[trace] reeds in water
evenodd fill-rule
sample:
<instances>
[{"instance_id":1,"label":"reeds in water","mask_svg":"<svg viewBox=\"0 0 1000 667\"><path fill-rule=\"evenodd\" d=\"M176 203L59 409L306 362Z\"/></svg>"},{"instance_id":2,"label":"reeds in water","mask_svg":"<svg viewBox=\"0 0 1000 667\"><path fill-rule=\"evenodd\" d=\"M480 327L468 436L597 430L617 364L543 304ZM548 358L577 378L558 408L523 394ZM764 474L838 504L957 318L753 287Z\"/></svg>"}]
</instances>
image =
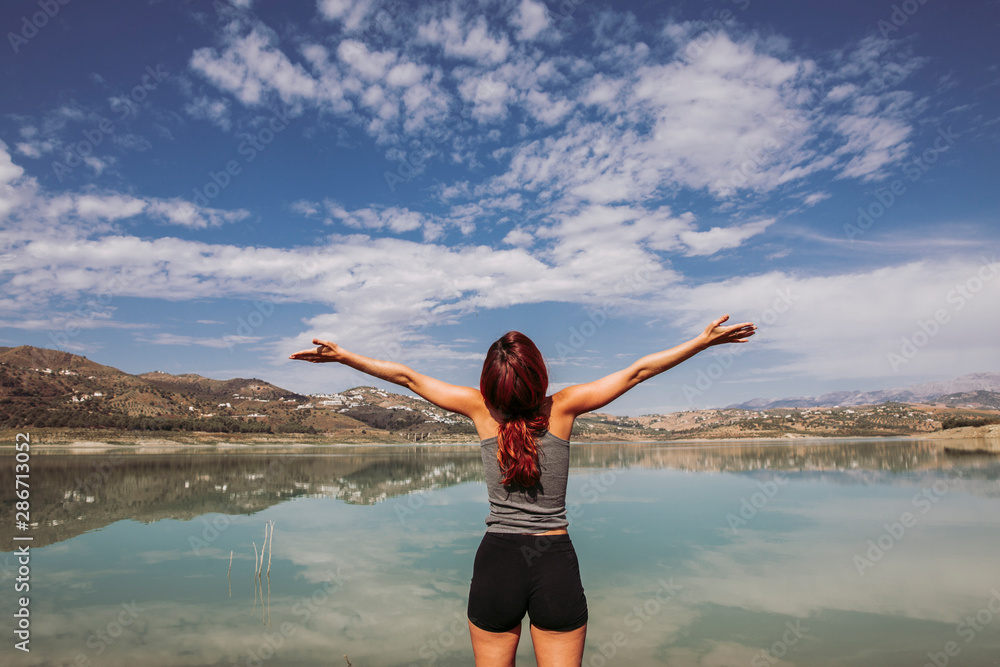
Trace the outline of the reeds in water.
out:
<instances>
[{"instance_id":1,"label":"reeds in water","mask_svg":"<svg viewBox=\"0 0 1000 667\"><path fill-rule=\"evenodd\" d=\"M264 541L258 555L258 553L255 542L252 542L255 554L254 580L255 584L255 598L251 613L253 615L255 610L258 592L259 591L262 607L262 621L270 627L269 610L270 578L270 570L273 545L273 538L274 522L269 521L265 523L265 532ZM268 566L266 571L266 575L268 584L268 602L265 608L263 585L261 573L263 568L265 549L267 550L267 556Z\"/></svg>"},{"instance_id":2,"label":"reeds in water","mask_svg":"<svg viewBox=\"0 0 1000 667\"><path fill-rule=\"evenodd\" d=\"M273 543L274 521L266 521L265 526L265 534L263 544L258 552L256 541L252 541L254 553L254 589L255 595L251 615L255 612L257 599L259 594L262 607L262 622L270 627L269 599L270 595L270 573L273 550ZM231 549L227 578L229 582L229 597L232 598L231 577L232 563L234 553ZM262 570L267 579L267 602L265 603L262 578ZM265 549L267 553L267 569L263 568L264 563Z\"/></svg>"}]
</instances>

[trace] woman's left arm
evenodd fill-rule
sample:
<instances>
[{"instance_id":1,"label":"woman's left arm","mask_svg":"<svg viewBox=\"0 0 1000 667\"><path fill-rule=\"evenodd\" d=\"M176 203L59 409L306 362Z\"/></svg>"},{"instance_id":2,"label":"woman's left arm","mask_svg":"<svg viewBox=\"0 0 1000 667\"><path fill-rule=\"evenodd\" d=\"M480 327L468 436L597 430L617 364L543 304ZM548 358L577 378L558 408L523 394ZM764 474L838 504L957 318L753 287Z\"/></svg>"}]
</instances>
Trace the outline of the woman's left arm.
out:
<instances>
[{"instance_id":1,"label":"woman's left arm","mask_svg":"<svg viewBox=\"0 0 1000 667\"><path fill-rule=\"evenodd\" d=\"M318 339L313 339L317 347L290 354L290 359L308 361L314 363L334 362L343 364L372 376L405 387L434 404L446 410L467 416L475 420L475 414L486 410L482 396L477 389L450 384L429 376L421 374L401 363L375 359L347 351L335 343Z\"/></svg>"}]
</instances>

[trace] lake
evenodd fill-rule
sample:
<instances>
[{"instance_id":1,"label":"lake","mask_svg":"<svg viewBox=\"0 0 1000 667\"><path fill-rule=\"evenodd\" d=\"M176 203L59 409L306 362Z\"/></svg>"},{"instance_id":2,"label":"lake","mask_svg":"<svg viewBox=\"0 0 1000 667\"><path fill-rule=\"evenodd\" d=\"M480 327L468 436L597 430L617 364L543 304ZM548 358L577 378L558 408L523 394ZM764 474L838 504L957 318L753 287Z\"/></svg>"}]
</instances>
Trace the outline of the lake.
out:
<instances>
[{"instance_id":1,"label":"lake","mask_svg":"<svg viewBox=\"0 0 1000 667\"><path fill-rule=\"evenodd\" d=\"M341 446L294 452L130 455L111 450L91 455L31 454L31 496L32 542L14 542L13 449L1 482L6 521L0 528L3 630L0 660L6 665L281 665L348 665L356 667L473 664L465 613L473 556L484 531L488 508L477 446ZM567 502L590 610L585 665L838 666L1000 665L1000 457L946 454L942 443L903 439L742 443L573 444ZM11 553L19 544L30 544L30 654L15 650L11 624L16 603L17 557ZM517 664L535 665L526 621ZM274 522L269 546L263 549L268 522Z\"/></svg>"}]
</instances>

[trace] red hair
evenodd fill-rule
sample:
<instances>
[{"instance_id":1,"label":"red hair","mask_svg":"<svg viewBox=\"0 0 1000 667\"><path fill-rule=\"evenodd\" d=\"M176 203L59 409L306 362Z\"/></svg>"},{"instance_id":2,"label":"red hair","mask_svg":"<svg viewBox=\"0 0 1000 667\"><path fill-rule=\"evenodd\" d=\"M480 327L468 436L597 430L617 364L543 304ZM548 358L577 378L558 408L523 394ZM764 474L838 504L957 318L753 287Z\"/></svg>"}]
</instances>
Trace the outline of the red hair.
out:
<instances>
[{"instance_id":1,"label":"red hair","mask_svg":"<svg viewBox=\"0 0 1000 667\"><path fill-rule=\"evenodd\" d=\"M547 391L548 377L543 357L533 342L521 332L510 331L492 344L485 359L480 380L480 390L487 403L502 415L497 438L497 458L504 485L515 483L524 487L534 486L540 477L539 459L536 439L548 429L548 417L540 412Z\"/></svg>"}]
</instances>

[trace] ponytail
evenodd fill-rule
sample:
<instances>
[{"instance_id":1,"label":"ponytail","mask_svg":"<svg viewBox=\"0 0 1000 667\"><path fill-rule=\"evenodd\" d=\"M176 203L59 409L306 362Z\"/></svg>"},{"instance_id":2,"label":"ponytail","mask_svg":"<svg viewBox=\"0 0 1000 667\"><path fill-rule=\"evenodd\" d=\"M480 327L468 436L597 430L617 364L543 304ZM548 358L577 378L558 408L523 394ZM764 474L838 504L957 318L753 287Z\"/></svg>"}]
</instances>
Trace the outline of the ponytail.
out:
<instances>
[{"instance_id":1,"label":"ponytail","mask_svg":"<svg viewBox=\"0 0 1000 667\"><path fill-rule=\"evenodd\" d=\"M544 361L538 349L528 337L512 330L491 345L484 363L480 381L480 391L488 404L503 414L497 438L497 460L504 485L516 484L526 487L535 486L540 476L539 458L537 440L548 428L548 417L540 412L546 394L548 379Z\"/></svg>"},{"instance_id":2,"label":"ponytail","mask_svg":"<svg viewBox=\"0 0 1000 667\"><path fill-rule=\"evenodd\" d=\"M530 487L536 484L540 476L539 460L537 440L548 428L548 419L545 415L537 414L529 419L522 415L516 416L500 424L497 439L497 461L501 472L503 485L515 483L523 487Z\"/></svg>"}]
</instances>

